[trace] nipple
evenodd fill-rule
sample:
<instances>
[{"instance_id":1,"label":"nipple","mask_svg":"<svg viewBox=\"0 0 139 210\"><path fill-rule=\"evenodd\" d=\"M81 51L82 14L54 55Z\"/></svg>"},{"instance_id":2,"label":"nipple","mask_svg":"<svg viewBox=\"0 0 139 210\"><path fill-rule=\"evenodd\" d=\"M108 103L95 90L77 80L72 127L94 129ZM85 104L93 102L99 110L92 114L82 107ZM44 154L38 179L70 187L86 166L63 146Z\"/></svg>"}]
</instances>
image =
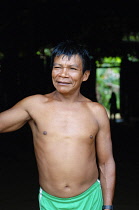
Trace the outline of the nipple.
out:
<instances>
[{"instance_id":1,"label":"nipple","mask_svg":"<svg viewBox=\"0 0 139 210\"><path fill-rule=\"evenodd\" d=\"M93 139L93 137L94 136L90 135L90 139Z\"/></svg>"},{"instance_id":2,"label":"nipple","mask_svg":"<svg viewBox=\"0 0 139 210\"><path fill-rule=\"evenodd\" d=\"M47 132L45 131L42 132L44 133L42 134L47 135Z\"/></svg>"}]
</instances>

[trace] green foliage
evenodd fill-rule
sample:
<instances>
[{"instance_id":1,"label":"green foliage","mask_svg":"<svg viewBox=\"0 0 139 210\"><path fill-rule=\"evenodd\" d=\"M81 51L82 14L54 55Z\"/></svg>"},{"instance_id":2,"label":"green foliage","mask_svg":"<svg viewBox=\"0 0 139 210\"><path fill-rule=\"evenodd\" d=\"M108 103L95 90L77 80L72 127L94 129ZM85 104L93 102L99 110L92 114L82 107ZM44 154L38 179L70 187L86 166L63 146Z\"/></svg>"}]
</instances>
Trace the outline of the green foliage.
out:
<instances>
[{"instance_id":1,"label":"green foliage","mask_svg":"<svg viewBox=\"0 0 139 210\"><path fill-rule=\"evenodd\" d=\"M4 53L0 51L0 59L1 61L4 57Z\"/></svg>"},{"instance_id":2,"label":"green foliage","mask_svg":"<svg viewBox=\"0 0 139 210\"><path fill-rule=\"evenodd\" d=\"M36 55L40 56L41 60L43 57L43 59L47 57L47 56L51 56L51 50L53 49L46 48L43 48L39 49L36 53Z\"/></svg>"},{"instance_id":3,"label":"green foliage","mask_svg":"<svg viewBox=\"0 0 139 210\"><path fill-rule=\"evenodd\" d=\"M119 94L119 85L120 71L120 67L121 59L118 57L112 58L114 57L106 57L102 59L100 60L102 61L96 61L97 68L96 77L96 84L97 98L98 102L102 104L108 109L109 109L109 102L111 95L112 91L116 93L117 101L117 105L118 109L120 105Z\"/></svg>"}]
</instances>

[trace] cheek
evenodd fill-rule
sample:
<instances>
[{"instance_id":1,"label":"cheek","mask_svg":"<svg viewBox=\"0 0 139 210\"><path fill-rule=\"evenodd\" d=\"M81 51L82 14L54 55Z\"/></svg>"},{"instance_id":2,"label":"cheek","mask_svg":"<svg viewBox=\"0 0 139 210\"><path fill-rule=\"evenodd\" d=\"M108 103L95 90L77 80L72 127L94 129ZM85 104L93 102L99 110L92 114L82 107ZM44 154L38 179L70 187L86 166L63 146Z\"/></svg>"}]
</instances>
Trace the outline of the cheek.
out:
<instances>
[{"instance_id":1,"label":"cheek","mask_svg":"<svg viewBox=\"0 0 139 210\"><path fill-rule=\"evenodd\" d=\"M51 76L52 74L52 78L55 78L57 76L58 72L54 71L53 70Z\"/></svg>"},{"instance_id":2,"label":"cheek","mask_svg":"<svg viewBox=\"0 0 139 210\"><path fill-rule=\"evenodd\" d=\"M82 75L76 74L72 77L77 81L81 81L83 79Z\"/></svg>"},{"instance_id":3,"label":"cheek","mask_svg":"<svg viewBox=\"0 0 139 210\"><path fill-rule=\"evenodd\" d=\"M52 78L54 77L54 73L53 70L51 74Z\"/></svg>"},{"instance_id":4,"label":"cheek","mask_svg":"<svg viewBox=\"0 0 139 210\"><path fill-rule=\"evenodd\" d=\"M70 72L69 75L73 78L77 79L78 80L79 78L80 80L83 75L81 73L74 71Z\"/></svg>"}]
</instances>

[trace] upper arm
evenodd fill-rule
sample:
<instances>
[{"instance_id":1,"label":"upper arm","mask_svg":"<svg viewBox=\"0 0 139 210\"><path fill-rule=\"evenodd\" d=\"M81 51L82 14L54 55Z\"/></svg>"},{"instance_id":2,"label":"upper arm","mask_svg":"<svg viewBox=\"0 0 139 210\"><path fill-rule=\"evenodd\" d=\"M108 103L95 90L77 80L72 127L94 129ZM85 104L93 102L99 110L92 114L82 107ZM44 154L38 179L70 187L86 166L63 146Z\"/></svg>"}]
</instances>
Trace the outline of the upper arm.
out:
<instances>
[{"instance_id":1,"label":"upper arm","mask_svg":"<svg viewBox=\"0 0 139 210\"><path fill-rule=\"evenodd\" d=\"M1 113L0 114L0 132L9 132L14 131L20 128L29 120L30 120L30 116L27 110L28 108L28 99L23 99L11 108Z\"/></svg>"},{"instance_id":2,"label":"upper arm","mask_svg":"<svg viewBox=\"0 0 139 210\"><path fill-rule=\"evenodd\" d=\"M107 162L107 161L111 161L113 159L112 148L111 134L110 129L110 125L108 116L106 111L104 107L100 105L98 108L97 112L97 116L98 128L99 126L98 131L96 138L96 143L97 155L99 164L103 164Z\"/></svg>"}]
</instances>

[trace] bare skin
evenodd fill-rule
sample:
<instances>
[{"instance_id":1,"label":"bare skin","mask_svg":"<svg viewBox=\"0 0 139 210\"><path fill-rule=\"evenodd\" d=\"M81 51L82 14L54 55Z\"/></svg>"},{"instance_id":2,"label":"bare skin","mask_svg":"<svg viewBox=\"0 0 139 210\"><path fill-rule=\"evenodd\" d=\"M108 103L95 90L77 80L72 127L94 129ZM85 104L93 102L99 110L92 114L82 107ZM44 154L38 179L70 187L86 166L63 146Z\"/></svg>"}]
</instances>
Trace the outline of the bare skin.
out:
<instances>
[{"instance_id":1,"label":"bare skin","mask_svg":"<svg viewBox=\"0 0 139 210\"><path fill-rule=\"evenodd\" d=\"M36 117L36 126L33 121L29 122L34 134L34 144L37 161L39 170L40 178L40 184L45 191L53 195L60 197L71 197L79 194L84 191L88 188L97 180L98 176L98 172L96 164L95 149L95 137L98 129L98 125L94 117L90 117L91 111L90 102L86 100L77 102L72 105L63 105L61 101L54 100L55 93L48 95L49 98L46 105L41 107L41 114L38 107L33 111L32 116L37 112L39 117ZM51 111L49 112L46 111L51 109ZM94 125L92 128L92 124Z\"/></svg>"},{"instance_id":2,"label":"bare skin","mask_svg":"<svg viewBox=\"0 0 139 210\"><path fill-rule=\"evenodd\" d=\"M97 180L100 172L100 177L105 205L111 205L113 199L115 179L115 165L112 153L112 147L109 123L106 111L100 104L93 102L81 95L80 90L80 86L82 82L87 80L89 76L89 70L82 74L82 62L79 56L77 55L70 58L62 56L55 58L52 73L52 78L56 91L46 95L36 95L28 97L19 102L12 108L0 114L0 132L10 132L19 129L27 122L29 123L33 134L34 147L39 173L39 182L42 189L52 195L63 198L75 196L83 192L87 189ZM98 160L98 167L96 163L96 153ZM72 70L73 67L77 69Z\"/></svg>"}]
</instances>

